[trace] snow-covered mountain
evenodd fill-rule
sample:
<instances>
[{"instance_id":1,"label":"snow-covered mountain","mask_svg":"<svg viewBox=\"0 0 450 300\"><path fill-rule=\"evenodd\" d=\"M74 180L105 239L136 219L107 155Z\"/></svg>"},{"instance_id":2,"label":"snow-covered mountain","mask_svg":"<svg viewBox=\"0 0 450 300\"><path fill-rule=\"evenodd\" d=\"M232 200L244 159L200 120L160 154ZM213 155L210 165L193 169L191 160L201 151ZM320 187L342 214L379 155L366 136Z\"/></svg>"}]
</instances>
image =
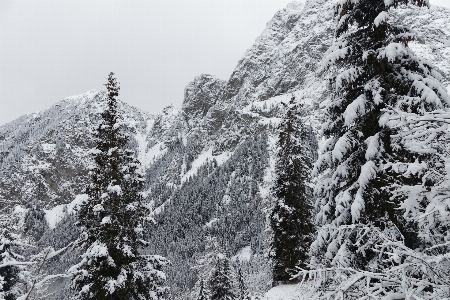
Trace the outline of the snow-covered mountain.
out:
<instances>
[{"instance_id":1,"label":"snow-covered mountain","mask_svg":"<svg viewBox=\"0 0 450 300\"><path fill-rule=\"evenodd\" d=\"M86 182L89 159L88 150L93 147L92 132L105 103L101 99L105 97L105 92L92 90L84 94L68 97L44 111L23 116L7 124L0 127L0 202L10 205L23 204L39 200L46 208L50 208L58 204L67 203L77 194L82 192ZM147 135L148 129L153 122L152 116L122 102L122 108L124 112L124 121L128 124L136 139Z\"/></svg>"},{"instance_id":2,"label":"snow-covered mountain","mask_svg":"<svg viewBox=\"0 0 450 300\"><path fill-rule=\"evenodd\" d=\"M320 148L321 142L322 107L331 99L331 91L321 61L325 52L332 43L335 26L333 0L309 0L304 3L292 3L275 15L261 35L244 55L228 80L222 80L210 75L199 75L186 87L182 108L167 107L158 115L152 116L123 102L121 106L132 137L131 143L146 173L146 199L151 205L156 225L148 227L147 234L152 244L148 251L165 256L173 263L166 271L174 298L189 299L189 293L196 280L195 262L205 253L205 236L213 235L218 237L236 263L241 265L248 285L253 293L263 295L271 285L267 254L270 234L266 217L274 202L270 193L274 168L275 142L283 106L293 96L310 113L304 118L316 135ZM105 104L105 91L90 91L84 94L66 98L45 111L23 116L16 120L0 127L0 202L4 208L11 209L18 205L24 208L38 201L46 213L51 226L33 238L38 240L51 234L54 240L63 237L70 227L64 219L73 206L64 206L74 201L76 195L82 193L87 181L87 169L91 161L89 151L93 146L92 131ZM450 10L439 7L423 8L401 7L392 12L391 18L418 31L422 39L409 45L419 55L431 61L444 76L446 86L450 86L450 48L447 43L450 39ZM64 295L56 293L54 299L63 299Z\"/></svg>"}]
</instances>

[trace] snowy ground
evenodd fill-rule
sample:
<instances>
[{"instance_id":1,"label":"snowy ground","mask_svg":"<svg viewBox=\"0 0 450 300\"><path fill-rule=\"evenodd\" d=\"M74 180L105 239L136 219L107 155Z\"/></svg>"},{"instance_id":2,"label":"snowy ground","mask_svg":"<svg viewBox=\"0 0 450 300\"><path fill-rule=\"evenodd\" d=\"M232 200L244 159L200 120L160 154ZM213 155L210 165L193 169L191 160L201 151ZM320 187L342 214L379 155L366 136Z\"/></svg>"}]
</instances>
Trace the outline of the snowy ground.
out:
<instances>
[{"instance_id":1,"label":"snowy ground","mask_svg":"<svg viewBox=\"0 0 450 300\"><path fill-rule=\"evenodd\" d=\"M268 291L264 296L264 300L294 300L313 299L312 290L310 285L306 283L302 284L298 284L280 285L273 288Z\"/></svg>"}]
</instances>

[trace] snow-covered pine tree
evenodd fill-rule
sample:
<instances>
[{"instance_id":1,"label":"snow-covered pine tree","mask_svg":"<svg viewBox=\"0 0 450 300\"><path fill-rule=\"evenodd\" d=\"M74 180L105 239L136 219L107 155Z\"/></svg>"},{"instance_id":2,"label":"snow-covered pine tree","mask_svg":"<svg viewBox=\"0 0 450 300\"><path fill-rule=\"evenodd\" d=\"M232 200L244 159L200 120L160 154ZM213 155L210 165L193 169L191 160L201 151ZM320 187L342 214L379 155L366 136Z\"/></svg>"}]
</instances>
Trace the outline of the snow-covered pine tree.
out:
<instances>
[{"instance_id":1,"label":"snow-covered pine tree","mask_svg":"<svg viewBox=\"0 0 450 300\"><path fill-rule=\"evenodd\" d=\"M230 261L221 245L216 237L210 236L206 236L205 255L197 262L197 266L195 268L198 272L198 280L195 285L193 293L193 297L197 297L203 289L210 300L227 300L236 298L235 292L234 281L235 274L234 271L230 265ZM203 285L207 282L207 286Z\"/></svg>"},{"instance_id":2,"label":"snow-covered pine tree","mask_svg":"<svg viewBox=\"0 0 450 300\"><path fill-rule=\"evenodd\" d=\"M108 94L107 107L101 115L102 119L97 128L95 135L96 147L93 153L95 163L90 170L91 183L86 190L88 197L81 205L78 214L78 225L82 230L80 241L85 252L80 263L72 267L69 271L74 273L72 285L77 292L77 299L158 299L167 290L163 287L165 276L160 269L166 261L163 257L142 255L139 250L146 244L142 239L142 230L146 210L140 193L144 180L139 170L139 162L133 156L133 152L127 148L128 137L124 134L121 116L116 98L119 94L120 87L114 77L114 73L110 73L106 86Z\"/></svg>"},{"instance_id":3,"label":"snow-covered pine tree","mask_svg":"<svg viewBox=\"0 0 450 300\"><path fill-rule=\"evenodd\" d=\"M241 268L239 266L237 274L237 300L250 300L250 295L248 291L247 287L244 281L244 277L243 277Z\"/></svg>"},{"instance_id":4,"label":"snow-covered pine tree","mask_svg":"<svg viewBox=\"0 0 450 300\"><path fill-rule=\"evenodd\" d=\"M361 284L360 293L376 293L380 298L398 293L404 294L424 293L436 300L433 288L445 286L446 282L430 265L413 250L425 247L424 242L418 234L416 220L404 217L412 210L423 211L430 199L423 194L437 183L427 176L430 170L439 168L435 154L418 147L406 147L403 136L412 134L407 125L400 129L397 120L404 114L424 115L432 111L445 110L449 107L449 98L445 89L440 83L441 76L429 63L418 58L407 46L417 35L405 27L389 23L389 9L401 4L428 5L428 0L340 0L336 7L337 28L335 41L324 59L324 66L330 68L333 74L335 94L325 113L326 122L323 129L328 140L316 165L315 172L321 172L321 183L316 190L318 197L316 205L319 210L317 219L321 227L311 249L313 265L318 269L331 267L341 271L340 275L333 274L334 278L344 278L353 273L355 281L344 284L342 290L335 288L338 293L347 293ZM388 289L375 282L388 281Z\"/></svg>"},{"instance_id":5,"label":"snow-covered pine tree","mask_svg":"<svg viewBox=\"0 0 450 300\"><path fill-rule=\"evenodd\" d=\"M274 188L274 194L278 200L270 216L270 221L273 232L273 240L271 246L272 270L274 282L287 281L296 273L296 266L305 269L309 261L308 250L313 240L314 227L312 218L313 200L313 191L308 185L313 163L313 155L309 146L311 134L301 118L303 114L300 107L295 102L295 96L290 101L284 118L280 126L276 170L276 182Z\"/></svg>"},{"instance_id":6,"label":"snow-covered pine tree","mask_svg":"<svg viewBox=\"0 0 450 300\"><path fill-rule=\"evenodd\" d=\"M19 294L19 292L15 287L19 280L19 273L20 271L19 266L13 264L18 258L16 253L11 250L11 244L14 243L14 239L8 231L4 227L0 233L0 295L0 299L11 300L16 299Z\"/></svg>"},{"instance_id":7,"label":"snow-covered pine tree","mask_svg":"<svg viewBox=\"0 0 450 300\"><path fill-rule=\"evenodd\" d=\"M27 284L29 279L29 273L26 269L23 257L17 252L23 245L23 243L18 235L12 232L6 220L2 218L0 221L0 299L11 300L17 299L22 293L21 289L19 288L19 284Z\"/></svg>"},{"instance_id":8,"label":"snow-covered pine tree","mask_svg":"<svg viewBox=\"0 0 450 300\"><path fill-rule=\"evenodd\" d=\"M232 275L232 270L230 266L229 259L225 255L219 256L219 258L210 278L209 282L210 298L212 300L235 300L236 296L234 290Z\"/></svg>"},{"instance_id":9,"label":"snow-covered pine tree","mask_svg":"<svg viewBox=\"0 0 450 300\"><path fill-rule=\"evenodd\" d=\"M204 280L201 280L200 282L200 286L198 296L196 299L199 300L209 300L207 290L205 288L205 284Z\"/></svg>"},{"instance_id":10,"label":"snow-covered pine tree","mask_svg":"<svg viewBox=\"0 0 450 300\"><path fill-rule=\"evenodd\" d=\"M27 211L24 218L24 233L29 236L33 237L34 241L39 241L43 235L48 226L47 222L45 218L45 213L40 203L38 201L29 203L26 204Z\"/></svg>"}]
</instances>

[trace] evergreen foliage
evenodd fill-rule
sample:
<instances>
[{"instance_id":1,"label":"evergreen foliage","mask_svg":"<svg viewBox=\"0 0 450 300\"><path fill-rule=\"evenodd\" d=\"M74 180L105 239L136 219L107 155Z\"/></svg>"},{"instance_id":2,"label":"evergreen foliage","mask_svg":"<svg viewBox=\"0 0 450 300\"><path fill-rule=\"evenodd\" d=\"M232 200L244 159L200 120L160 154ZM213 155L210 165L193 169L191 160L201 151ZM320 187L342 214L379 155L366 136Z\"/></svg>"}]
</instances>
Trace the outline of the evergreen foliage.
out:
<instances>
[{"instance_id":1,"label":"evergreen foliage","mask_svg":"<svg viewBox=\"0 0 450 300\"><path fill-rule=\"evenodd\" d=\"M39 241L43 235L48 226L45 217L45 213L39 202L35 202L27 204L27 211L24 220L24 232L29 236L33 237L34 241Z\"/></svg>"},{"instance_id":2,"label":"evergreen foliage","mask_svg":"<svg viewBox=\"0 0 450 300\"><path fill-rule=\"evenodd\" d=\"M19 266L13 264L9 265L8 263L14 262L18 259L18 255L12 251L11 247L14 243L15 238L13 236L6 228L2 228L0 232L0 298L7 300L12 300L16 299L18 295L18 291L15 287L19 280L19 273L20 271Z\"/></svg>"},{"instance_id":3,"label":"evergreen foliage","mask_svg":"<svg viewBox=\"0 0 450 300\"><path fill-rule=\"evenodd\" d=\"M170 294L175 298L188 297L181 293L187 290L194 291L190 297L195 298L198 294L199 279L203 278L207 284L209 277L202 277L202 271L195 272L199 260L214 251L208 236L213 236L232 256L245 247L250 247L255 255L251 259L243 268L244 272L254 284L252 288L259 290L270 285L270 273L258 274L261 270L258 266L267 264L262 252L265 220L258 182L262 182L265 169L268 165L267 135L264 133L250 138L242 142L227 161L220 165L214 160L209 161L199 168L193 176L185 181L180 189L173 189L163 182L151 186L149 198L156 199L167 197L171 201L166 201L161 212L154 215L156 226L150 226L146 231L153 242L149 248L152 253L160 253L172 261L172 265L166 268L166 274L171 280ZM147 181L163 178L168 165L172 164L176 156L181 157L180 153L192 153L176 140L172 146L173 151L169 152L147 170ZM211 263L206 269L210 272L215 264Z\"/></svg>"},{"instance_id":4,"label":"evergreen foliage","mask_svg":"<svg viewBox=\"0 0 450 300\"><path fill-rule=\"evenodd\" d=\"M197 300L209 300L207 292L205 288L204 280L201 280L200 282L200 286L198 295Z\"/></svg>"},{"instance_id":5,"label":"evergreen foliage","mask_svg":"<svg viewBox=\"0 0 450 300\"><path fill-rule=\"evenodd\" d=\"M313 196L312 190L309 184L314 156L310 148L311 132L301 119L303 114L295 103L295 98L292 96L285 116L280 126L276 170L276 183L274 187L274 194L278 200L271 214L270 220L273 233L273 239L271 247L271 252L273 267L273 278L274 282L287 281L296 273L296 266L306 270L309 260L308 251L313 239L314 228L312 220Z\"/></svg>"},{"instance_id":6,"label":"evergreen foliage","mask_svg":"<svg viewBox=\"0 0 450 300\"><path fill-rule=\"evenodd\" d=\"M80 239L85 252L80 263L70 269L74 273L73 286L78 292L76 296L80 299L157 299L166 291L162 286L166 278L160 269L165 262L162 257L141 255L139 249L146 244L142 239L142 230L146 211L141 193L144 180L139 170L140 163L133 156L133 152L127 148L128 137L123 133L124 130L116 98L119 94L120 87L114 76L110 72L106 86L108 92L107 107L101 116L101 121L97 128L95 135L96 147L93 153L95 164L90 170L91 183L86 190L87 198L79 208L78 223L82 231Z\"/></svg>"},{"instance_id":7,"label":"evergreen foliage","mask_svg":"<svg viewBox=\"0 0 450 300\"><path fill-rule=\"evenodd\" d=\"M211 278L209 280L210 300L235 300L236 296L234 290L233 282L232 277L232 270L228 258L223 255L218 258L216 265L212 272Z\"/></svg>"},{"instance_id":8,"label":"evergreen foliage","mask_svg":"<svg viewBox=\"0 0 450 300\"><path fill-rule=\"evenodd\" d=\"M243 277L241 268L239 266L237 274L237 291L238 295L237 296L237 300L250 300L250 296L246 285Z\"/></svg>"},{"instance_id":9,"label":"evergreen foliage","mask_svg":"<svg viewBox=\"0 0 450 300\"><path fill-rule=\"evenodd\" d=\"M198 290L197 294L199 295L203 294L208 295L207 299L214 300L221 300L240 299L235 290L235 273L233 268L230 264L229 259L216 237L207 236L206 241L206 245L205 254L197 263L195 267L198 273L198 280L196 285ZM208 282L207 291L205 291L204 282Z\"/></svg>"},{"instance_id":10,"label":"evergreen foliage","mask_svg":"<svg viewBox=\"0 0 450 300\"><path fill-rule=\"evenodd\" d=\"M12 231L9 222L1 215L0 224L0 299L9 300L15 300L23 293L19 287L19 284L28 284L29 274L24 263L24 257L18 253L23 247L23 242L20 237Z\"/></svg>"},{"instance_id":11,"label":"evergreen foliage","mask_svg":"<svg viewBox=\"0 0 450 300\"><path fill-rule=\"evenodd\" d=\"M424 116L431 113L448 110L450 99L440 81L442 77L429 63L418 58L408 47L408 43L416 38L416 34L405 27L389 23L389 9L404 4L427 5L429 1L385 0L340 0L336 6L336 40L324 59L324 66L329 67L333 75L334 97L326 109L323 131L328 140L316 165L316 172L320 172L321 181L316 190L318 197L316 206L319 211L317 219L321 227L311 249L313 266L318 270L333 270L331 276L335 281L335 293L352 293L356 297L373 293L380 297L390 297L399 293L419 295L425 299L440 298L448 288L442 288L447 279L448 266L441 269L434 257L422 251L427 245L423 235L419 235L418 218L409 218L410 213L419 216L436 195L437 181L430 176L442 164L435 152L418 145L412 145L405 137L419 134L419 128L401 122L407 115ZM423 120L420 126L426 126L428 120ZM323 281L324 286L331 283Z\"/></svg>"}]
</instances>

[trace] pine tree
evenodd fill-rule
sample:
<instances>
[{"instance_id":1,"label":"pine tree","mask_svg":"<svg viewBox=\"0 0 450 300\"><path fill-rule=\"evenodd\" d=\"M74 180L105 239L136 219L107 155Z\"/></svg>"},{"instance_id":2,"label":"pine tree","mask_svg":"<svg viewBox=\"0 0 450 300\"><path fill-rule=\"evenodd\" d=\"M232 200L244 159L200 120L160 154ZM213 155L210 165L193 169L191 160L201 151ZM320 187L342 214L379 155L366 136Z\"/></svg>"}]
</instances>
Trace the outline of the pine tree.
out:
<instances>
[{"instance_id":1,"label":"pine tree","mask_svg":"<svg viewBox=\"0 0 450 300\"><path fill-rule=\"evenodd\" d=\"M205 291L204 280L201 280L200 285L200 287L198 295L197 300L209 300L207 293L206 289Z\"/></svg>"},{"instance_id":2,"label":"pine tree","mask_svg":"<svg viewBox=\"0 0 450 300\"><path fill-rule=\"evenodd\" d=\"M276 184L274 188L274 194L278 200L271 214L271 226L273 230L273 237L271 253L273 265L273 278L274 282L283 281L288 281L296 271L296 266L306 269L309 261L308 251L313 239L314 227L312 223L312 190L308 185L313 162L313 154L309 148L311 135L302 119L302 113L292 97L285 116L281 124L278 145L276 172Z\"/></svg>"},{"instance_id":3,"label":"pine tree","mask_svg":"<svg viewBox=\"0 0 450 300\"><path fill-rule=\"evenodd\" d=\"M14 265L8 265L12 262L15 262L17 258L15 254L11 249L11 245L14 240L10 233L6 229L2 229L0 233L0 299L12 300L17 298L17 292L14 287L15 287L19 280L19 274L20 270L18 266Z\"/></svg>"},{"instance_id":4,"label":"pine tree","mask_svg":"<svg viewBox=\"0 0 450 300\"><path fill-rule=\"evenodd\" d=\"M238 269L237 280L237 287L238 295L237 300L249 300L250 298L250 296L243 277L241 268Z\"/></svg>"},{"instance_id":5,"label":"pine tree","mask_svg":"<svg viewBox=\"0 0 450 300\"><path fill-rule=\"evenodd\" d=\"M378 297L401 291L409 285L422 291L431 288L426 285L416 285L418 279L427 277L426 267L412 267L415 263L406 263L404 268L395 268L399 263L408 261L413 249L419 249L425 246L418 234L416 220L404 218L410 210L422 210L429 200L423 194L437 183L427 177L428 172L437 167L437 160L433 152L409 145L403 138L411 128L399 129L405 114L424 115L435 110L444 110L449 107L449 98L445 89L438 81L442 78L429 63L418 58L408 47L408 43L416 38L415 34L406 27L388 23L388 10L401 4L429 5L427 0L344 0L337 3L336 10L337 29L335 42L324 59L324 66L331 69L333 76L334 96L325 113L324 133L328 138L316 167L316 172L321 172L321 183L317 189L318 199L316 205L319 211L317 218L321 226L318 235L311 248L313 254L312 262L317 268L326 267L345 268L356 271L386 272L389 268L389 281L390 288L378 291ZM363 278L369 273L357 273ZM411 278L410 283L405 283L406 278ZM409 195L416 197L412 202Z\"/></svg>"},{"instance_id":6,"label":"pine tree","mask_svg":"<svg viewBox=\"0 0 450 300\"><path fill-rule=\"evenodd\" d=\"M19 249L23 247L23 243L18 235L12 232L7 220L0 220L0 299L11 300L17 299L22 294L18 284L26 284L29 278L29 274L24 263L24 259L18 252Z\"/></svg>"},{"instance_id":7,"label":"pine tree","mask_svg":"<svg viewBox=\"0 0 450 300\"><path fill-rule=\"evenodd\" d=\"M144 181L143 176L139 171L139 163L133 156L133 152L127 148L128 137L124 133L124 129L116 98L119 94L120 87L114 77L114 73L110 73L106 84L107 92L107 107L101 115L101 121L95 133L96 147L93 153L95 163L91 168L90 174L91 182L86 191L88 198L79 208L77 225L83 230L80 239L85 252L82 256L82 261L69 271L76 273L71 284L77 291L77 298L82 299L158 299L166 291L162 286L166 277L160 270L165 260L158 256L147 256L140 253L140 248L146 244L142 240L143 223L146 211L140 191Z\"/></svg>"},{"instance_id":8,"label":"pine tree","mask_svg":"<svg viewBox=\"0 0 450 300\"><path fill-rule=\"evenodd\" d=\"M213 300L235 300L236 298L234 291L233 282L231 277L232 273L228 258L225 255L219 258L219 259L212 273L211 277L209 281L210 299Z\"/></svg>"}]
</instances>

